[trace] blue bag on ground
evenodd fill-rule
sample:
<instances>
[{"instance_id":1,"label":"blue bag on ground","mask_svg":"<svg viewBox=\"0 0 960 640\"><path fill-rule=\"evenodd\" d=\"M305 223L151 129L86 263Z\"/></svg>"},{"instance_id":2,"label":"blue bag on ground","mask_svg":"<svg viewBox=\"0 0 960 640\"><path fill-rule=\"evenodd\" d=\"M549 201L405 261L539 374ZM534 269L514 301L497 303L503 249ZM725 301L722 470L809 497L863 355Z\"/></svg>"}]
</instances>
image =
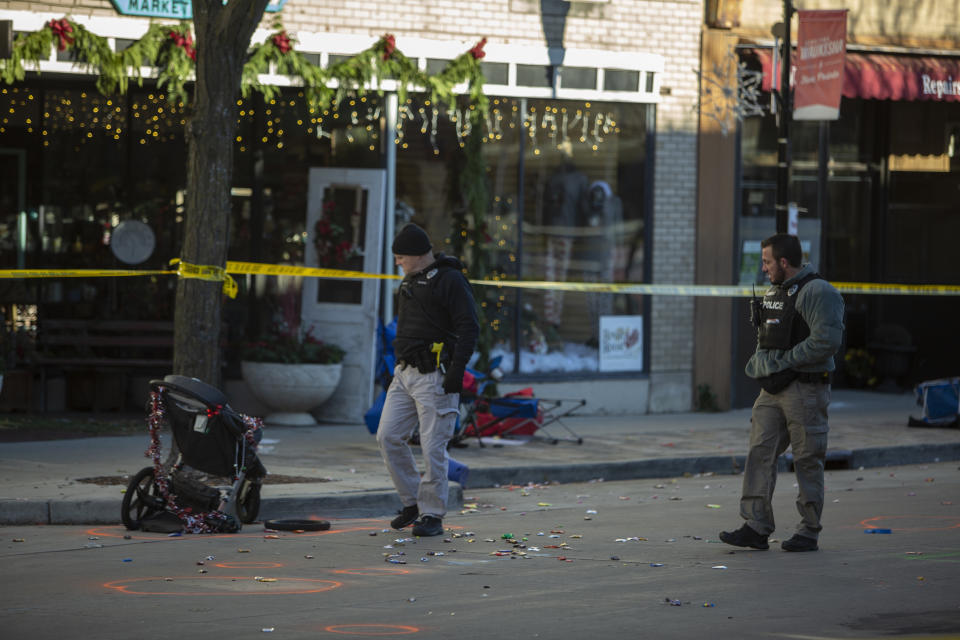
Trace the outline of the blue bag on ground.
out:
<instances>
[{"instance_id":1,"label":"blue bag on ground","mask_svg":"<svg viewBox=\"0 0 960 640\"><path fill-rule=\"evenodd\" d=\"M459 483L463 487L465 487L469 474L469 467L466 465L450 457L449 456L448 473L448 480Z\"/></svg>"},{"instance_id":2,"label":"blue bag on ground","mask_svg":"<svg viewBox=\"0 0 960 640\"><path fill-rule=\"evenodd\" d=\"M372 434L376 434L384 405L386 396L386 390L382 390L375 398L371 407L364 413L364 418L368 431Z\"/></svg>"},{"instance_id":3,"label":"blue bag on ground","mask_svg":"<svg viewBox=\"0 0 960 640\"><path fill-rule=\"evenodd\" d=\"M916 386L915 391L917 402L922 408L922 417L918 420L911 417L909 426L956 426L960 412L960 377L925 381Z\"/></svg>"}]
</instances>

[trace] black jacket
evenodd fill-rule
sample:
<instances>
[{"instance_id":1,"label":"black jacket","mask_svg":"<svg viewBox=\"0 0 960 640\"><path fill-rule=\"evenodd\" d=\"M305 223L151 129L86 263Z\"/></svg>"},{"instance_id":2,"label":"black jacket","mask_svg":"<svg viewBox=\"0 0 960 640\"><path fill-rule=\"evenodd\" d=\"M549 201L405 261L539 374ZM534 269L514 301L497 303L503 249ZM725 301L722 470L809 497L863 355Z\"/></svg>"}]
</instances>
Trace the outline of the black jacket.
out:
<instances>
[{"instance_id":1,"label":"black jacket","mask_svg":"<svg viewBox=\"0 0 960 640\"><path fill-rule=\"evenodd\" d=\"M476 309L470 285L462 272L463 264L455 258L437 252L434 263L421 271L407 275L401 282L398 299L398 313L397 336L394 342L394 350L398 360L415 360L415 354L429 351L431 343L443 342L448 371L463 372L475 348L479 331Z\"/></svg>"}]
</instances>

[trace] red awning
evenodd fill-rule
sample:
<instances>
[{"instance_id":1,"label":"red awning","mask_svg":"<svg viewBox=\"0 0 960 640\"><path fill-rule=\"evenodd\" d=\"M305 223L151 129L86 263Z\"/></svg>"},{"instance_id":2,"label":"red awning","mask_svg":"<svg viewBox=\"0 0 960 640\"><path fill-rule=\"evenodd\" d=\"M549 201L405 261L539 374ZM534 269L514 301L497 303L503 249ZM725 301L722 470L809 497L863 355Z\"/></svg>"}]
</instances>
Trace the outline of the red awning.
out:
<instances>
[{"instance_id":1,"label":"red awning","mask_svg":"<svg viewBox=\"0 0 960 640\"><path fill-rule=\"evenodd\" d=\"M914 101L923 100L960 102L960 58L934 57L929 56L919 57L898 55L851 53L846 54L842 95L851 98L903 101ZM769 91L771 86L772 53L770 49L753 49L763 67L763 89Z\"/></svg>"}]
</instances>

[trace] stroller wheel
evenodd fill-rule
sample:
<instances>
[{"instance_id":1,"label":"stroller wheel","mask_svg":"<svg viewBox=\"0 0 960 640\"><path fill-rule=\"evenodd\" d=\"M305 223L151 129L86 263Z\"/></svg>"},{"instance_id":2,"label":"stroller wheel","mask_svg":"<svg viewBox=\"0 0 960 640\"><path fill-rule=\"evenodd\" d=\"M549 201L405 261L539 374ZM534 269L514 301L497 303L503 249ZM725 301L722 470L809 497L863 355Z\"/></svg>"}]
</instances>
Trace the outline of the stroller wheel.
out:
<instances>
[{"instance_id":1,"label":"stroller wheel","mask_svg":"<svg viewBox=\"0 0 960 640\"><path fill-rule=\"evenodd\" d=\"M236 505L238 516L242 524L249 524L255 521L259 512L261 500L260 492L262 484L258 481L253 481L245 477L239 489Z\"/></svg>"},{"instance_id":2,"label":"stroller wheel","mask_svg":"<svg viewBox=\"0 0 960 640\"><path fill-rule=\"evenodd\" d=\"M320 520L298 519L277 519L273 520L268 520L264 522L264 528L285 531L322 531L329 530L331 525L328 521Z\"/></svg>"},{"instance_id":3,"label":"stroller wheel","mask_svg":"<svg viewBox=\"0 0 960 640\"><path fill-rule=\"evenodd\" d=\"M159 494L159 490L154 480L155 472L153 467L144 467L131 480L123 497L121 517L123 523L128 530L140 530L143 518L164 508L163 500Z\"/></svg>"}]
</instances>

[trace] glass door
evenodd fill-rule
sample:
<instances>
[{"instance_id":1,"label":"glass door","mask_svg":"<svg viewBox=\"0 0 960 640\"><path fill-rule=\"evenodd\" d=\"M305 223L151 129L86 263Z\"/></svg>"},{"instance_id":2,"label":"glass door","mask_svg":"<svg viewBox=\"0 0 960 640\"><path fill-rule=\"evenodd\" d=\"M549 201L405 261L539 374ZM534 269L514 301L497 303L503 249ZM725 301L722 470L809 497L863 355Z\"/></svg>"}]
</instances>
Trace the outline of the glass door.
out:
<instances>
[{"instance_id":1,"label":"glass door","mask_svg":"<svg viewBox=\"0 0 960 640\"><path fill-rule=\"evenodd\" d=\"M305 259L305 266L376 274L380 272L383 254L384 200L386 171L381 169L312 168L309 172ZM314 337L340 345L346 352L340 385L335 395L324 406L324 418L333 421L358 422L372 402L378 313L381 281L376 279L358 280L318 278L305 278L302 290L301 326L308 330L312 328Z\"/></svg>"}]
</instances>

